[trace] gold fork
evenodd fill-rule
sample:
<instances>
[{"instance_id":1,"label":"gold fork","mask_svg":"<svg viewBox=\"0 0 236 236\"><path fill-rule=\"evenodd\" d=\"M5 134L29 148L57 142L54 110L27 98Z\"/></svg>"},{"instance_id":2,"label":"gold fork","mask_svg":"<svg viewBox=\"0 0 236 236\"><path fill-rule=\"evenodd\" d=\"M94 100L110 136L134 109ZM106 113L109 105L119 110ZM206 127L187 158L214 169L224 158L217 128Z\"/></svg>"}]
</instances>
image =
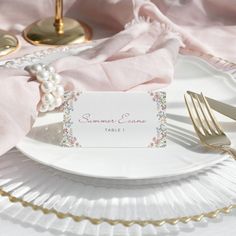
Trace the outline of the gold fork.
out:
<instances>
[{"instance_id":1,"label":"gold fork","mask_svg":"<svg viewBox=\"0 0 236 236\"><path fill-rule=\"evenodd\" d=\"M199 95L189 91L185 95L185 102L191 119L195 130L202 144L210 148L221 151L228 152L236 161L236 150L230 147L231 141L224 132L222 128L217 120L214 115L206 99L203 94Z\"/></svg>"}]
</instances>

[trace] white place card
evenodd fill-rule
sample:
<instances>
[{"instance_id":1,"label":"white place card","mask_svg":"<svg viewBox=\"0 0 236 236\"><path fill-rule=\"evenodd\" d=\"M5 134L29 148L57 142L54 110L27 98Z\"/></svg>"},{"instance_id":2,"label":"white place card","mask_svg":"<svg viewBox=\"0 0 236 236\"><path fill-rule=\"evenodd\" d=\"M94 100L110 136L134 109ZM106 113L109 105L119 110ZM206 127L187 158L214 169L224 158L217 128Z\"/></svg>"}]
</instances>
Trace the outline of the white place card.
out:
<instances>
[{"instance_id":1,"label":"white place card","mask_svg":"<svg viewBox=\"0 0 236 236\"><path fill-rule=\"evenodd\" d=\"M166 108L166 92L157 92L71 92L65 95L64 112L63 135L62 145L69 147L78 147L82 148L95 147L126 147L154 148L166 146L166 116L165 112Z\"/></svg>"}]
</instances>

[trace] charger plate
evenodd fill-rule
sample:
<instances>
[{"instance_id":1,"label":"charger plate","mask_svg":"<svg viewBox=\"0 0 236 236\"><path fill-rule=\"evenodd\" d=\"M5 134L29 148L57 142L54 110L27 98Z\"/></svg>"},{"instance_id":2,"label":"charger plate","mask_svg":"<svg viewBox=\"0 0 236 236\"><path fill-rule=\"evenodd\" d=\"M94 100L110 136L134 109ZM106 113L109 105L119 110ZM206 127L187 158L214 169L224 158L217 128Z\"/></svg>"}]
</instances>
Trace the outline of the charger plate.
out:
<instances>
[{"instance_id":1,"label":"charger plate","mask_svg":"<svg viewBox=\"0 0 236 236\"><path fill-rule=\"evenodd\" d=\"M65 233L69 235L92 236L127 236L146 235L150 236L167 235L176 235L184 231L194 231L195 228L208 226L208 219L218 218L210 223L219 223L223 214L230 213L236 206L236 169L235 160L227 159L196 175L163 183L158 183L156 178L152 183L144 184L138 180L132 185L127 186L127 181L122 181L75 176L45 166L31 160L15 149L6 154L0 157L0 168L1 172L0 181L0 208L1 216L16 223L29 227L33 227L41 231L50 231L57 234Z\"/></svg>"},{"instance_id":2,"label":"charger plate","mask_svg":"<svg viewBox=\"0 0 236 236\"><path fill-rule=\"evenodd\" d=\"M235 82L231 75L217 70L199 58L187 56L179 56L176 68L175 78L172 84L166 89L167 95L167 117L168 127L167 147L154 149L145 148L66 148L59 145L62 135L62 114L58 113L50 113L38 118L30 134L21 141L16 147L26 155L36 161L69 173L86 176L100 178L127 179L141 179L164 178L189 174L204 169L224 160L228 156L210 151L199 145L198 140L195 135L185 107L183 96L186 90L201 91L208 96L213 97L222 101L231 101L235 98L236 86ZM42 58L41 61L46 63L64 55L59 53ZM73 50L70 53L74 55Z\"/></svg>"}]
</instances>

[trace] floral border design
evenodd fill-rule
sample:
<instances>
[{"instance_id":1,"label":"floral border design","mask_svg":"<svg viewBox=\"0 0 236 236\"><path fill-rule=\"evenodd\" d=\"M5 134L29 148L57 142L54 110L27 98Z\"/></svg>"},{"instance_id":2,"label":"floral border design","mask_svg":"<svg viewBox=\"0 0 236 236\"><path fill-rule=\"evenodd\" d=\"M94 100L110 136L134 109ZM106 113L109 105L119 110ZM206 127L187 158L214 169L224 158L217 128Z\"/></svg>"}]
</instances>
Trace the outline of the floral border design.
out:
<instances>
[{"instance_id":1,"label":"floral border design","mask_svg":"<svg viewBox=\"0 0 236 236\"><path fill-rule=\"evenodd\" d=\"M167 130L166 125L166 92L159 91L157 92L148 92L152 99L156 104L157 109L157 113L156 116L160 123L160 126L156 128L156 136L152 138L151 143L147 146L150 148L165 147L166 145ZM71 119L71 112L74 110L73 103L78 100L78 97L83 93L80 91L76 92L69 92L65 94L64 101L64 108L63 129L63 138L61 142L61 146L68 147L82 147L79 142L77 138L73 136L73 133L72 128L73 122Z\"/></svg>"},{"instance_id":2,"label":"floral border design","mask_svg":"<svg viewBox=\"0 0 236 236\"><path fill-rule=\"evenodd\" d=\"M167 130L166 125L166 92L159 91L155 92L150 91L149 93L152 98L152 99L156 104L157 109L157 113L156 115L160 123L160 126L156 128L156 136L152 138L152 140L148 146L150 148L165 147L166 145Z\"/></svg>"},{"instance_id":3,"label":"floral border design","mask_svg":"<svg viewBox=\"0 0 236 236\"><path fill-rule=\"evenodd\" d=\"M64 108L63 127L63 138L61 142L61 146L68 147L82 147L79 142L77 138L73 136L73 133L72 128L73 122L71 119L71 112L74 110L73 103L78 100L78 97L83 93L80 91L76 92L69 92L65 93L64 98Z\"/></svg>"}]
</instances>

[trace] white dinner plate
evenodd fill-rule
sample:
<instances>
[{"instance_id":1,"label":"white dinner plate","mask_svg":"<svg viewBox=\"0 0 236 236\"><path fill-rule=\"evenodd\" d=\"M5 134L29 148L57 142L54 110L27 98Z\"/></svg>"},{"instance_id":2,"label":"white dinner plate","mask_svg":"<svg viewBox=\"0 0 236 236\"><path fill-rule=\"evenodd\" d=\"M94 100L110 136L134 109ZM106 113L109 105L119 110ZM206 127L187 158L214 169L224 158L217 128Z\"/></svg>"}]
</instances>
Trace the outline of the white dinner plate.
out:
<instances>
[{"instance_id":1,"label":"white dinner plate","mask_svg":"<svg viewBox=\"0 0 236 236\"><path fill-rule=\"evenodd\" d=\"M172 177L176 176L189 174L209 168L229 156L219 153L213 152L201 146L195 134L185 106L183 97L186 90L201 91L206 95L232 104L236 104L236 83L233 77L227 73L218 71L199 58L187 56L179 56L176 68L175 78L172 84L165 90L167 93L167 126L168 130L167 147L158 149L138 148L63 148L59 144L62 133L62 114L52 112L38 118L32 130L27 137L23 138L17 146L18 149L30 158L43 164L70 173L86 176L101 178L124 179L142 179ZM232 139L236 138L235 134L231 129L229 134ZM226 126L229 121L221 116L220 118ZM48 58L44 60L51 61Z\"/></svg>"}]
</instances>

